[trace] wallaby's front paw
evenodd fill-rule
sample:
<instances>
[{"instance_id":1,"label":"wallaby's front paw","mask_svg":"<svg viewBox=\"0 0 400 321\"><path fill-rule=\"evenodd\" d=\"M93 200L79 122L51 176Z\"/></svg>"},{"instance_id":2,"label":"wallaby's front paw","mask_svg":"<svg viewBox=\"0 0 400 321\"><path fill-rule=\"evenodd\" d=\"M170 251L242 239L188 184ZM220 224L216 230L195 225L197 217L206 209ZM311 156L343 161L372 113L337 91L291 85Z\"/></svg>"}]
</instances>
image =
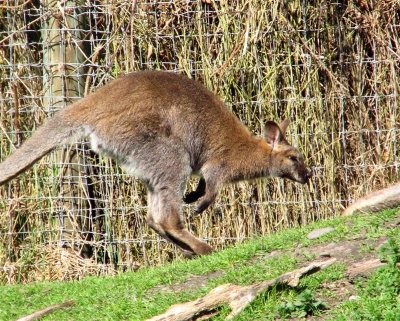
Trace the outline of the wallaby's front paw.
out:
<instances>
[{"instance_id":1,"label":"wallaby's front paw","mask_svg":"<svg viewBox=\"0 0 400 321\"><path fill-rule=\"evenodd\" d=\"M199 195L201 194L195 191L193 191L184 195L183 201L187 204L193 203L194 202L198 200L202 195Z\"/></svg>"},{"instance_id":2,"label":"wallaby's front paw","mask_svg":"<svg viewBox=\"0 0 400 321\"><path fill-rule=\"evenodd\" d=\"M202 198L198 205L194 209L196 213L201 213L207 209L211 204L213 204L216 198L217 194L215 193L209 193Z\"/></svg>"},{"instance_id":3,"label":"wallaby's front paw","mask_svg":"<svg viewBox=\"0 0 400 321\"><path fill-rule=\"evenodd\" d=\"M195 207L194 211L199 214L203 212L210 206L211 202L203 201L201 202L200 203L200 204Z\"/></svg>"}]
</instances>

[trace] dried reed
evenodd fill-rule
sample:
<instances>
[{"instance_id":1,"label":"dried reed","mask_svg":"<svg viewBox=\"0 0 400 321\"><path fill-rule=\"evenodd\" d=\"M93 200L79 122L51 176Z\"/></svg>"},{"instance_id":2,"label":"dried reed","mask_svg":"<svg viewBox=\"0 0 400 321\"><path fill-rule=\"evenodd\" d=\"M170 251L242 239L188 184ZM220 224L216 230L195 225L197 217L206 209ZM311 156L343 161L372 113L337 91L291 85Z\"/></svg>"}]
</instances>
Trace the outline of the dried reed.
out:
<instances>
[{"instance_id":1,"label":"dried reed","mask_svg":"<svg viewBox=\"0 0 400 321\"><path fill-rule=\"evenodd\" d=\"M315 176L309 186L301 187L285 181L272 179L240 184L223 189L214 208L201 216L195 215L191 206L184 207L188 228L217 248L254 236L336 215L351 199L399 178L400 118L398 105L400 46L399 42L400 8L398 1L350 1L342 3L318 0L311 2L297 1L247 0L243 1L215 1L210 5L195 1L140 2L134 9L131 1L99 2L95 4L77 3L88 22L84 42L90 48L86 62L85 87L91 90L121 73L146 69L174 70L199 80L224 99L236 115L255 132L259 133L262 119L292 119L289 139L305 153L308 162L315 166ZM113 273L136 268L141 265L159 264L179 256L171 246L158 238L145 224L146 200L144 187L133 178L127 176L111 161L89 155L83 150L86 173L80 173L79 193L74 197L90 201L90 209L68 212L63 205L66 201L60 189L69 179L62 160L51 154L29 171L0 190L0 283L26 282L42 279L70 279L89 274ZM43 88L40 20L54 14L27 1L23 6L9 6L0 12L0 142L2 160L48 115L42 103ZM73 46L70 32L66 27L63 31L66 44ZM74 224L67 232L62 222L68 216ZM73 9L63 11L67 15L75 13ZM82 144L77 144L74 149L82 150Z\"/></svg>"}]
</instances>

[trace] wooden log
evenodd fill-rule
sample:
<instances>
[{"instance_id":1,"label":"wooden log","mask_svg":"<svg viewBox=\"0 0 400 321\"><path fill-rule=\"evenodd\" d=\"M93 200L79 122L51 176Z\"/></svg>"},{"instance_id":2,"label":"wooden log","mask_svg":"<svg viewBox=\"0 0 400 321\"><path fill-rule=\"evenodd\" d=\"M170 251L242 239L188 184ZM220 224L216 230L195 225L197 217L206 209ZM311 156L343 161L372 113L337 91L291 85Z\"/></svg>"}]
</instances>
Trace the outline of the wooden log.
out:
<instances>
[{"instance_id":1,"label":"wooden log","mask_svg":"<svg viewBox=\"0 0 400 321\"><path fill-rule=\"evenodd\" d=\"M274 279L257 283L252 285L244 286L229 284L224 284L212 290L205 296L194 301L174 305L169 308L165 313L147 320L148 321L177 321L200 320L204 320L216 314L217 307L223 304L228 304L232 312L228 315L227 320L234 318L236 316L258 296L261 292L265 292L278 285L282 285L292 287L296 287L299 283L301 278L307 275L312 274L329 266L336 262L335 258L324 261L315 261L305 267L289 272L283 274Z\"/></svg>"},{"instance_id":2,"label":"wooden log","mask_svg":"<svg viewBox=\"0 0 400 321\"><path fill-rule=\"evenodd\" d=\"M47 307L37 311L33 313L18 319L15 321L30 321L37 320L59 309L66 307L70 307L74 305L74 301L69 300L62 303L56 304L51 305Z\"/></svg>"}]
</instances>

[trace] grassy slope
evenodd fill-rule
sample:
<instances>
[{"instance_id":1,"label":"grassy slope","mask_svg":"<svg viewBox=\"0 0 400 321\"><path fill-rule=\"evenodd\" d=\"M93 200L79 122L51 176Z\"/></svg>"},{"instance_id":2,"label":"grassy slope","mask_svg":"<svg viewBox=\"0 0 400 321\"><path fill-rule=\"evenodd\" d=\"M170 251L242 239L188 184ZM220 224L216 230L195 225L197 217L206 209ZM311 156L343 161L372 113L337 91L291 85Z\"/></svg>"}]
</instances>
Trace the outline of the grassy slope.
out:
<instances>
[{"instance_id":1,"label":"grassy slope","mask_svg":"<svg viewBox=\"0 0 400 321\"><path fill-rule=\"evenodd\" d=\"M263 238L259 238L209 256L187 261L176 261L161 267L142 269L133 273L126 273L113 277L89 277L81 281L71 282L44 282L26 285L0 286L0 320L12 320L52 304L71 299L77 302L72 309L60 310L43 319L47 320L142 320L164 312L171 304L194 299L205 294L212 288L223 283L247 284L272 278L282 273L296 268L298 260L290 251L293 247L350 239L362 234L368 238L377 238L381 236L388 236L400 241L400 228L384 228L384 222L392 219L399 213L393 210L373 215L334 219L313 224L306 227L287 230ZM400 303L396 298L400 290L400 275L393 271L380 269L359 290L360 300L347 302L327 312L327 317L336 320L397 320L400 315ZM237 320L272 320L276 315L277 307L281 302L295 297L300 290L271 291L261 296L239 316ZM206 286L198 286L184 291L174 292L163 290L147 292L156 285L167 285L179 283L194 275L200 275L213 271L224 271L219 276L209 279ZM322 282L329 282L341 279L345 270L344 264L335 264L326 270L304 279L301 284L301 291L305 289L316 290ZM306 238L307 233L315 227L334 226L336 231L316 240L311 241ZM268 259L267 254L274 250L290 250ZM219 316L213 320L223 320L228 312L224 307Z\"/></svg>"}]
</instances>

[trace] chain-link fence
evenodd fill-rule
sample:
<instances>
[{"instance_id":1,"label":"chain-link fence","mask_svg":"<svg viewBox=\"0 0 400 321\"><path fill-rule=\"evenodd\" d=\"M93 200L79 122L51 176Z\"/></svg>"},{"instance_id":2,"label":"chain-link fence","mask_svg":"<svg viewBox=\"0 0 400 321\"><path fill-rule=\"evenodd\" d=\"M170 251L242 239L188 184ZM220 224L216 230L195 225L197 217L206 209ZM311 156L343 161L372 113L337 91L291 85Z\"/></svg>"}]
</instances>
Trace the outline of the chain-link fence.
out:
<instances>
[{"instance_id":1,"label":"chain-link fence","mask_svg":"<svg viewBox=\"0 0 400 321\"><path fill-rule=\"evenodd\" d=\"M281 180L268 179L223 188L214 207L200 216L195 214L192 206L184 206L186 224L191 231L217 248L257 235L335 215L352 199L399 179L399 137L400 115L399 107L400 7L397 1L260 1L256 0L214 1L209 4L199 1L10 1L0 2L0 151L2 160L24 141L46 117L122 74L132 71L154 69L183 73L198 80L226 101L227 106L255 133L260 133L261 120L290 118L289 140L299 147L315 170L315 175L308 187ZM44 158L28 171L0 188L0 282L25 282L42 279L67 279L89 274L99 274L134 269L142 265L160 263L175 257L178 252L149 229L145 222L146 192L141 183L123 172L111 160L93 154L85 141L58 149ZM195 179L187 185L193 189Z\"/></svg>"}]
</instances>

